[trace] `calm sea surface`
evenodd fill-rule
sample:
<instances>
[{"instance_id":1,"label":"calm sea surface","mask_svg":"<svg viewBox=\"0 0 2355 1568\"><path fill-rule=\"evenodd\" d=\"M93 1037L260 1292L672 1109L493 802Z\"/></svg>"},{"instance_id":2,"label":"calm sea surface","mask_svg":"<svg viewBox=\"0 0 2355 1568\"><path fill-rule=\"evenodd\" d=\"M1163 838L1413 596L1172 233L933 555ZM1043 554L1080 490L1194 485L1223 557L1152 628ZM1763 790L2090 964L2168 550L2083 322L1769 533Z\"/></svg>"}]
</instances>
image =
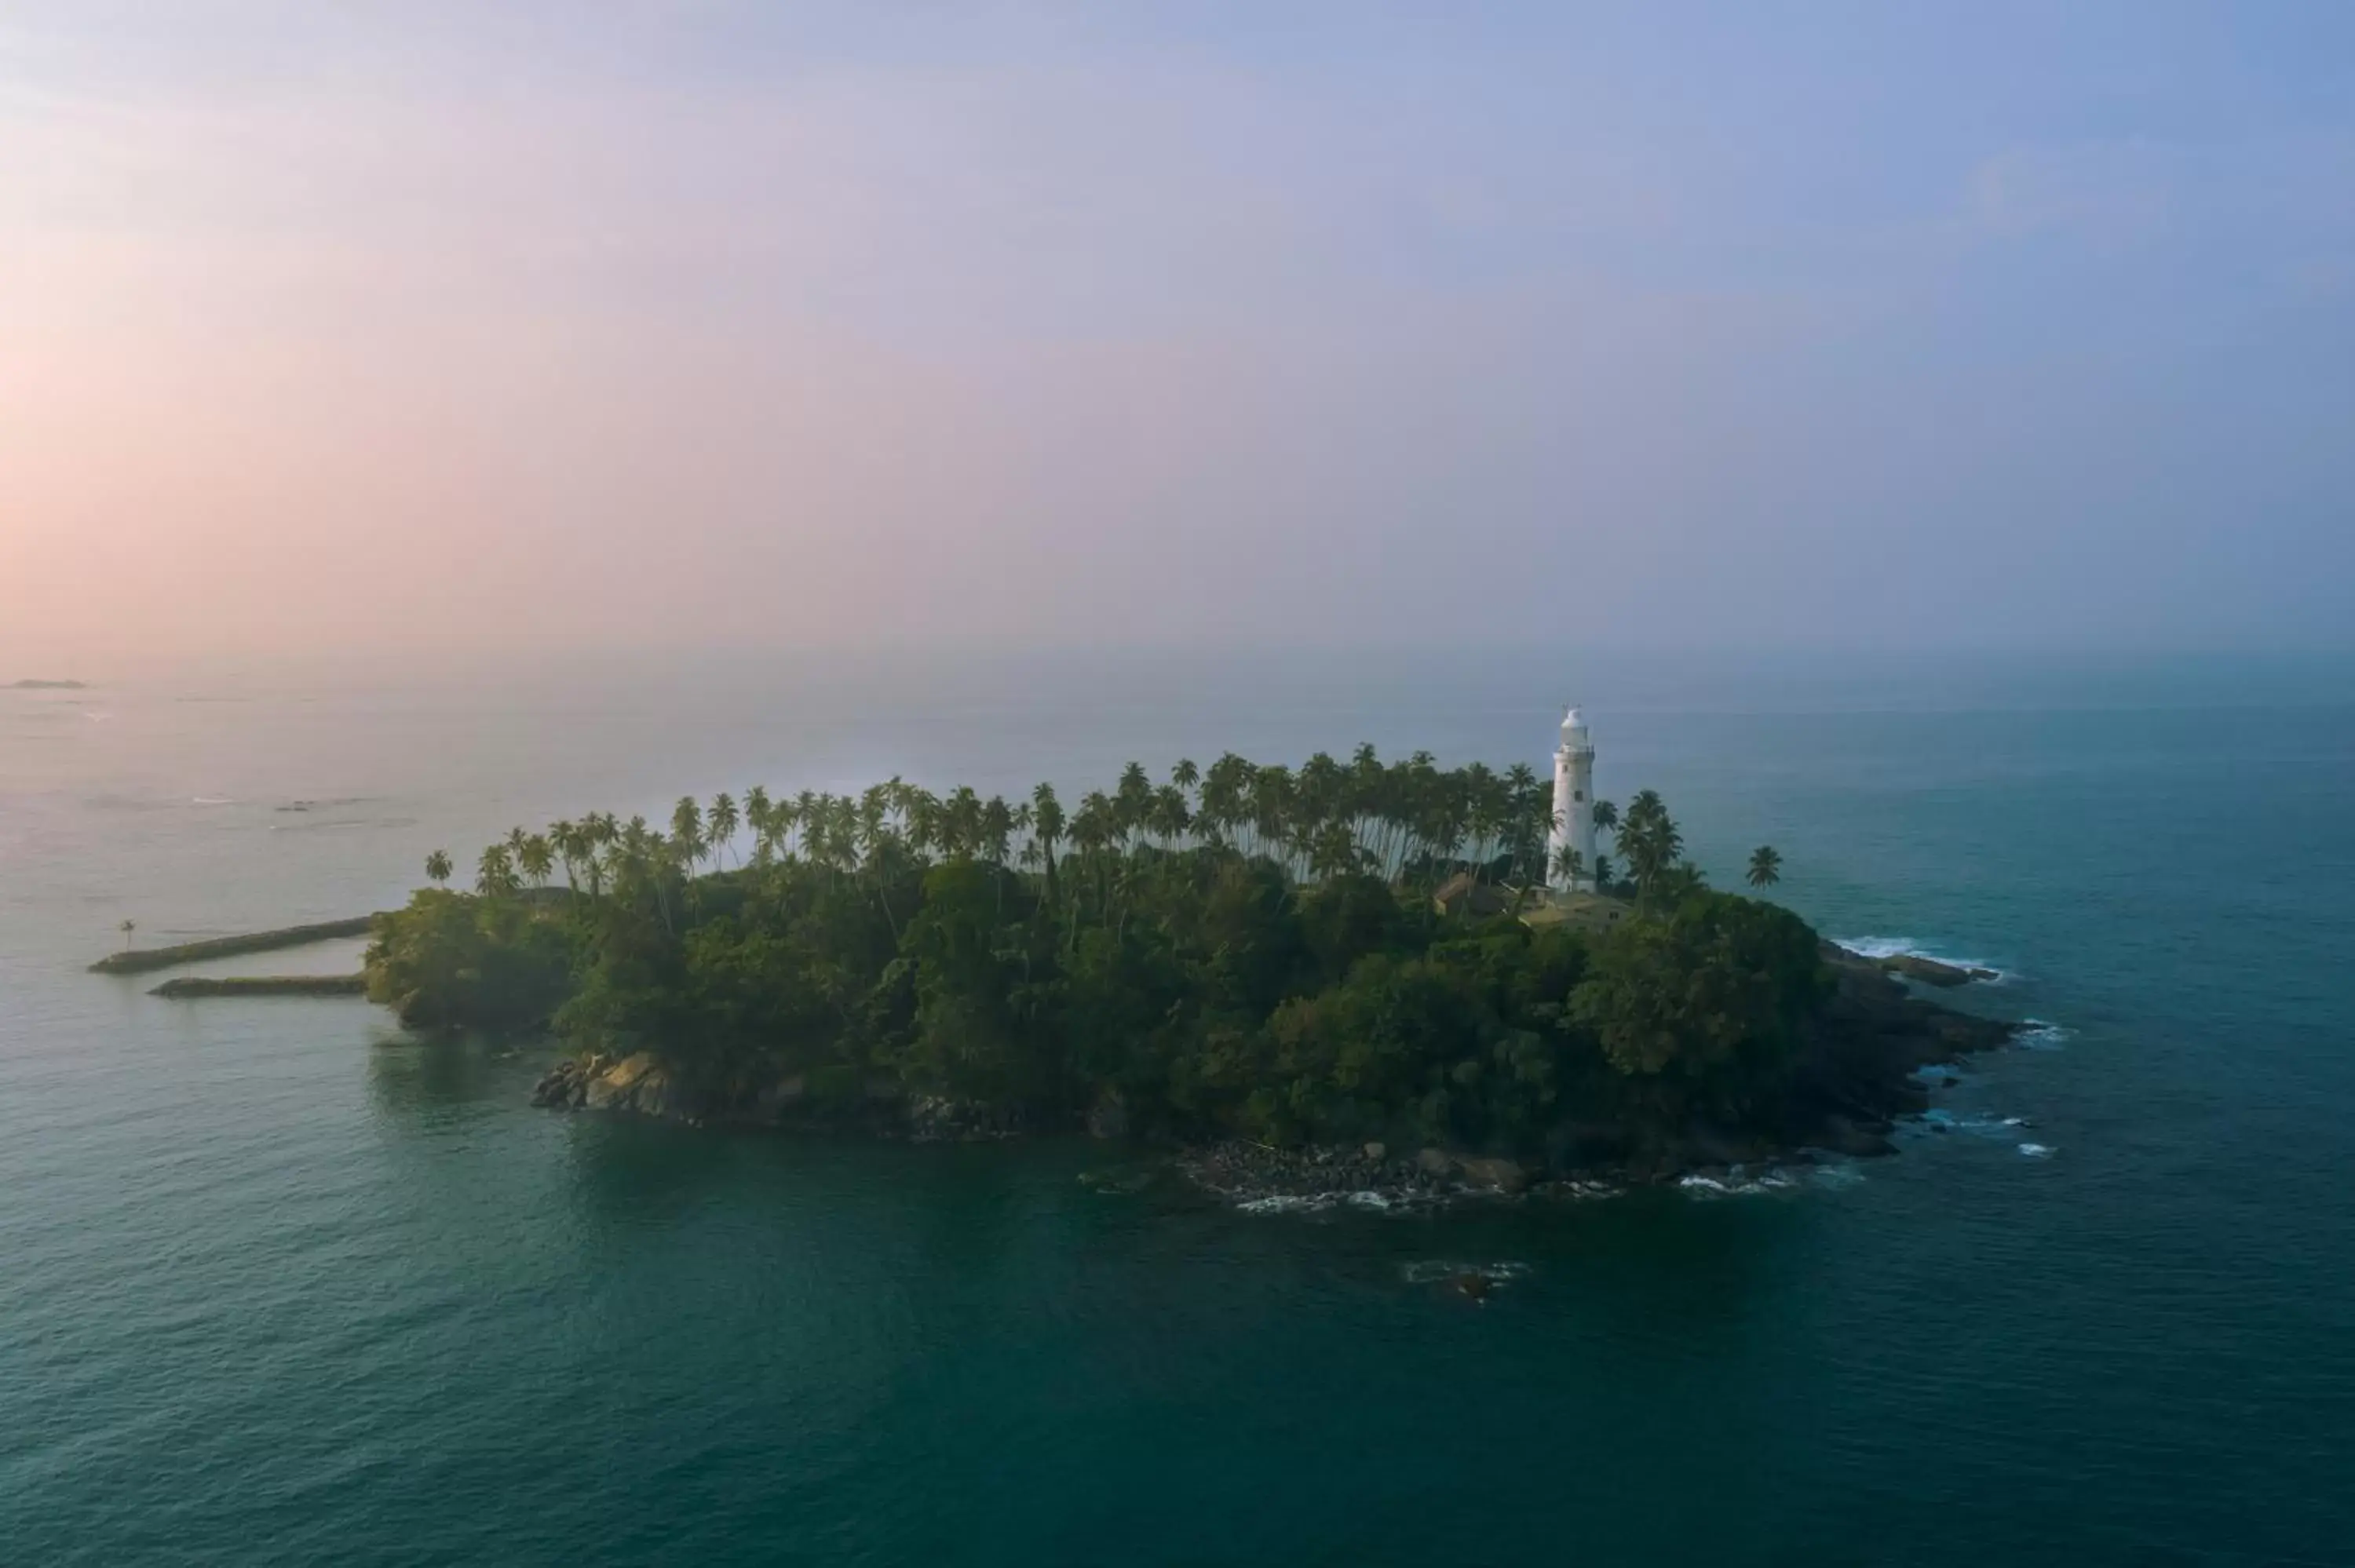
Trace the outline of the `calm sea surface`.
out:
<instances>
[{"instance_id":1,"label":"calm sea surface","mask_svg":"<svg viewBox=\"0 0 2355 1568\"><path fill-rule=\"evenodd\" d=\"M0 692L0 1560L11 1563L2349 1563L2355 1550L2355 684L2321 665L1849 670L1295 658L1273 668L1075 654L1022 661L727 668L403 686L258 673L68 694ZM889 774L993 789L1109 782L1120 762L1380 746L1542 766L1565 697L1588 705L1606 795L1659 787L1720 881L1762 840L1783 849L1788 901L1831 934L1900 942L2004 969L1970 1004L2054 1024L2035 1044L1976 1065L1897 1158L1753 1194L1690 1191L1434 1217L1249 1215L1083 1188L1077 1174L1124 1157L1079 1144L909 1149L685 1130L534 1112L525 1097L547 1050L410 1040L364 1004L332 1001L165 1002L82 969L132 917L144 943L357 913L400 898L425 853L595 807L660 814L681 790L847 787ZM1485 1307L1428 1282L1442 1264L1513 1266ZM212 966L217 973L354 967L348 945Z\"/></svg>"}]
</instances>

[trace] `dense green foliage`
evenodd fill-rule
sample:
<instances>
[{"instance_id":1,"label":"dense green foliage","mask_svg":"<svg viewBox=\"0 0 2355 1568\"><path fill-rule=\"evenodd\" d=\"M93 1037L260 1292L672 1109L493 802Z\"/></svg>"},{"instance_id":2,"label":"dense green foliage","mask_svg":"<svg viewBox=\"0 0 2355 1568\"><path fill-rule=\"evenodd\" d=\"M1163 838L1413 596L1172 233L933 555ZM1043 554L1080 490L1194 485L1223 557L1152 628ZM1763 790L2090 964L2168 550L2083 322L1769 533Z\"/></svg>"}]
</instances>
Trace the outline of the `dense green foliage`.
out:
<instances>
[{"instance_id":1,"label":"dense green foliage","mask_svg":"<svg viewBox=\"0 0 2355 1568\"><path fill-rule=\"evenodd\" d=\"M1116 1097L1138 1128L1194 1135L1228 1129L1269 1141L1391 1138L1536 1152L1599 1136L1636 1139L1696 1114L1744 1118L1768 1108L1821 985L1814 933L1785 910L1704 890L1657 796L1638 796L1617 837L1639 880L1630 916L1601 935L1515 917L1439 914L1430 889L1464 870L1518 910L1541 902L1548 798L1526 769L1440 771L1424 757L1386 767L1367 747L1348 766L1319 757L1295 773L1230 758L1155 787L1140 767L1068 816L1048 786L1018 806L961 789L943 798L894 782L860 796L679 801L667 833L601 817L510 837L481 855L474 895L429 888L381 924L368 959L371 993L418 1023L517 1028L542 1022L603 1050L656 1050L722 1110L796 1077L817 1103L851 1104L880 1093L946 1097L1051 1127ZM568 893L530 890L560 868Z\"/></svg>"},{"instance_id":2,"label":"dense green foliage","mask_svg":"<svg viewBox=\"0 0 2355 1568\"><path fill-rule=\"evenodd\" d=\"M369 999L396 1008L405 1022L429 1026L464 1025L496 1030L525 1030L546 1022L571 989L577 938L563 923L518 900L475 898L438 889L418 891L405 910L376 917L376 934L366 959Z\"/></svg>"}]
</instances>

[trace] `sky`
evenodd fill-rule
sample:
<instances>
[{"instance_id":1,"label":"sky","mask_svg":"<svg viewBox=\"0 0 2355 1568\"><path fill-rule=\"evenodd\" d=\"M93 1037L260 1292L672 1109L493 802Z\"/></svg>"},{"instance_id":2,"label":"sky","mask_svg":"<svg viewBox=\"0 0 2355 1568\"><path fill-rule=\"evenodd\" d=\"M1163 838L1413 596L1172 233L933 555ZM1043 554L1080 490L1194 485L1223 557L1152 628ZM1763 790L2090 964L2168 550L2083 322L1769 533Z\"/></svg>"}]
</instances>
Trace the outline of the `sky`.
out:
<instances>
[{"instance_id":1,"label":"sky","mask_svg":"<svg viewBox=\"0 0 2355 1568\"><path fill-rule=\"evenodd\" d=\"M2355 5L2282 3L1642 4L824 4L0 0L0 679L240 659L595 648L1506 642L1796 648L2346 649L2355 621Z\"/></svg>"}]
</instances>

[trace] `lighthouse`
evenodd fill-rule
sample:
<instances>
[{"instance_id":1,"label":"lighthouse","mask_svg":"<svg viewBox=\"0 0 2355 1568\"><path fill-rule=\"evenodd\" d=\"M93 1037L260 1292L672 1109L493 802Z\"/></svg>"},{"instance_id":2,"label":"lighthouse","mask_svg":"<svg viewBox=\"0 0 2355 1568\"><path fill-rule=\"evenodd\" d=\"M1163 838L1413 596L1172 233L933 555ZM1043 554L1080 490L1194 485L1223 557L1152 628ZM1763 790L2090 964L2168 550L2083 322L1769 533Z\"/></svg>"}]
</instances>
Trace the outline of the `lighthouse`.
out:
<instances>
[{"instance_id":1,"label":"lighthouse","mask_svg":"<svg viewBox=\"0 0 2355 1568\"><path fill-rule=\"evenodd\" d=\"M1560 744L1554 757L1553 824L1548 839L1547 877L1550 885L1564 893L1593 885L1596 861L1593 779L1594 751L1590 734L1580 709L1572 705L1561 724ZM1581 870L1575 883L1557 871L1559 850L1566 844L1577 852Z\"/></svg>"}]
</instances>

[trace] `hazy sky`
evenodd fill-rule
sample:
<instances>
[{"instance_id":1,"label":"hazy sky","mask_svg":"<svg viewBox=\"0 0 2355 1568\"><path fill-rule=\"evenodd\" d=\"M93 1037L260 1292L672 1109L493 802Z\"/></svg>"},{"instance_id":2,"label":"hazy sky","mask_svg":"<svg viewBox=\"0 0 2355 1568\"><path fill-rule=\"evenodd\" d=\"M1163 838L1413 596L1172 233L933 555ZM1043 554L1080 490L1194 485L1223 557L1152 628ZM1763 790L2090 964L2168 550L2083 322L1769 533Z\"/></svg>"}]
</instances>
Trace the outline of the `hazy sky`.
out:
<instances>
[{"instance_id":1,"label":"hazy sky","mask_svg":"<svg viewBox=\"0 0 2355 1568\"><path fill-rule=\"evenodd\" d=\"M574 642L797 645L882 640L1496 641L2345 646L2355 634L2355 5L2226 3L1550 5L818 4L0 0L0 677L208 656Z\"/></svg>"}]
</instances>

